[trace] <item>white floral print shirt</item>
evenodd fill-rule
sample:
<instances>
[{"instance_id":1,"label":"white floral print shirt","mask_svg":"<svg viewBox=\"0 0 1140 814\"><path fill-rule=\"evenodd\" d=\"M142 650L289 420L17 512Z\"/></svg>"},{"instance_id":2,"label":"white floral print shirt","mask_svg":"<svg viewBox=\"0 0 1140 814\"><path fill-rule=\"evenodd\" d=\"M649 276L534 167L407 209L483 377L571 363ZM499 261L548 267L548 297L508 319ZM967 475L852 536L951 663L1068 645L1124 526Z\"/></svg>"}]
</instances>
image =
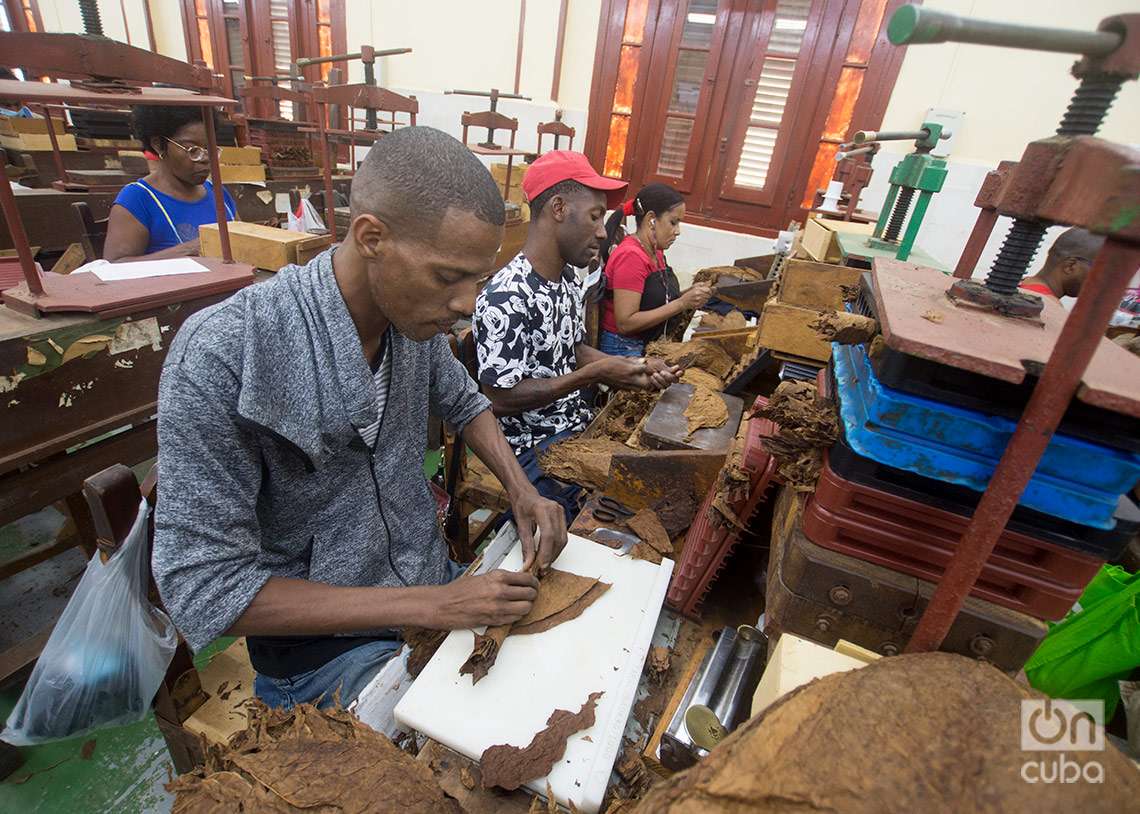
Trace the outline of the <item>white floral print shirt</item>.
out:
<instances>
[{"instance_id":1,"label":"white floral print shirt","mask_svg":"<svg viewBox=\"0 0 1140 814\"><path fill-rule=\"evenodd\" d=\"M526 257L520 253L491 279L477 299L473 320L480 384L510 389L526 378L556 378L573 372L576 367L575 347L584 338L584 309L583 292L571 267L566 265L559 283L552 283L535 272ZM580 391L575 391L546 406L499 419L506 438L518 454L561 432L583 430L591 419L592 413Z\"/></svg>"}]
</instances>

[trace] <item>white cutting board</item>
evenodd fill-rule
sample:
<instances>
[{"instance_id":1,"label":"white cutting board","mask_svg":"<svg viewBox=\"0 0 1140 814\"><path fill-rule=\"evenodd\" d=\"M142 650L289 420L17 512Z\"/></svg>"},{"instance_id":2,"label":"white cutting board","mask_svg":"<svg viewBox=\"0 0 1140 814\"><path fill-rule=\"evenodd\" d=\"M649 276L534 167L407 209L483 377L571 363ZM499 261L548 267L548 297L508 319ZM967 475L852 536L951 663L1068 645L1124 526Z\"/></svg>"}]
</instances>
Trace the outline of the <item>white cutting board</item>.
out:
<instances>
[{"instance_id":1,"label":"white cutting board","mask_svg":"<svg viewBox=\"0 0 1140 814\"><path fill-rule=\"evenodd\" d=\"M614 550L572 534L554 567L607 582L613 586L580 616L540 634L507 637L489 674L474 686L470 675L459 676L459 669L473 649L473 633L469 630L452 631L393 711L399 725L414 729L477 762L487 747L503 743L525 747L557 708L577 712L592 692L604 691L596 706L594 726L570 736L564 756L547 777L534 779L526 787L545 796L547 781L559 804L571 802L585 814L595 814L600 808L673 569L671 559L658 565L617 555ZM501 562L504 569L517 570L522 566L521 547L517 543Z\"/></svg>"}]
</instances>

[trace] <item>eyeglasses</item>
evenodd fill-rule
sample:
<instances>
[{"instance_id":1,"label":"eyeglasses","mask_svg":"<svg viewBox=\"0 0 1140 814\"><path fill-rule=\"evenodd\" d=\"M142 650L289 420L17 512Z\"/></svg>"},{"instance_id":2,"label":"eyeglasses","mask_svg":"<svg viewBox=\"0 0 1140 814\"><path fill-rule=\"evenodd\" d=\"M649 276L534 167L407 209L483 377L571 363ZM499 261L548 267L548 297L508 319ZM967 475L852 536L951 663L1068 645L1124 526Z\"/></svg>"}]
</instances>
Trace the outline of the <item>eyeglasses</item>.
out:
<instances>
[{"instance_id":1,"label":"eyeglasses","mask_svg":"<svg viewBox=\"0 0 1140 814\"><path fill-rule=\"evenodd\" d=\"M167 137L167 141L185 151L190 160L196 162L200 162L208 160L210 153L207 147L196 146L187 147ZM219 156L221 152L221 147L216 147L215 151Z\"/></svg>"}]
</instances>

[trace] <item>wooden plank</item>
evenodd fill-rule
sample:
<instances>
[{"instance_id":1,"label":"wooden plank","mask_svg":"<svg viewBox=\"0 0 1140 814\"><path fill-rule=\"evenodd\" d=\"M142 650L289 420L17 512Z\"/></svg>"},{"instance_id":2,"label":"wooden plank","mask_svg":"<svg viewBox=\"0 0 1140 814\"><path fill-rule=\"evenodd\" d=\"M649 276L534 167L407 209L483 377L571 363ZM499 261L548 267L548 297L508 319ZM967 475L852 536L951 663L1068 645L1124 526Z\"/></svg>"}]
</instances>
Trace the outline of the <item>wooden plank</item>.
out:
<instances>
[{"instance_id":1,"label":"wooden plank","mask_svg":"<svg viewBox=\"0 0 1140 814\"><path fill-rule=\"evenodd\" d=\"M0 307L0 374L6 390L0 396L0 473L34 462L119 427L148 420L155 411L158 381L168 344L190 315L225 298L223 294L183 302L173 307L137 309L130 319L96 319L89 315L54 316L38 320L20 316Z\"/></svg>"},{"instance_id":2,"label":"wooden plank","mask_svg":"<svg viewBox=\"0 0 1140 814\"><path fill-rule=\"evenodd\" d=\"M807 325L820 316L821 310L790 305L777 300L770 300L763 309L758 325L760 332L758 345L777 351L822 362L826 362L830 357L831 345Z\"/></svg>"},{"instance_id":3,"label":"wooden plank","mask_svg":"<svg viewBox=\"0 0 1140 814\"><path fill-rule=\"evenodd\" d=\"M50 624L36 633L0 653L0 682L8 678L36 660L46 644L54 627L56 619L53 619Z\"/></svg>"},{"instance_id":4,"label":"wooden plank","mask_svg":"<svg viewBox=\"0 0 1140 814\"><path fill-rule=\"evenodd\" d=\"M157 455L156 421L150 420L141 425L95 443L69 454L61 453L39 463L37 467L9 472L0 477L0 526L50 505L82 490L83 480L115 463L135 465Z\"/></svg>"},{"instance_id":5,"label":"wooden plank","mask_svg":"<svg viewBox=\"0 0 1140 814\"><path fill-rule=\"evenodd\" d=\"M776 298L783 304L834 310L843 309L841 285L853 286L859 284L863 270L842 266L803 260L788 260L783 268Z\"/></svg>"},{"instance_id":6,"label":"wooden plank","mask_svg":"<svg viewBox=\"0 0 1140 814\"><path fill-rule=\"evenodd\" d=\"M662 737L667 730L670 722L681 702L689 685L695 676L706 653L713 645L714 641L710 636L701 639L678 679L675 689L660 717L656 726L642 754L648 768L665 779L674 773L662 765L659 758L659 750Z\"/></svg>"}]
</instances>

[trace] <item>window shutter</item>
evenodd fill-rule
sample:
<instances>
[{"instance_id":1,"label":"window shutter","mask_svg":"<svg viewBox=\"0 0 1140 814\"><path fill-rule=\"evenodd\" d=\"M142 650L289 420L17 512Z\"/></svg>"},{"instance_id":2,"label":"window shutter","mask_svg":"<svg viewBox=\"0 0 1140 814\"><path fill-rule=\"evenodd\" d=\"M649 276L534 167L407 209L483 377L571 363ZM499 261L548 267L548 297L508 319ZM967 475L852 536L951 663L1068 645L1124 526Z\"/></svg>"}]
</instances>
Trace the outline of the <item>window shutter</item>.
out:
<instances>
[{"instance_id":1,"label":"window shutter","mask_svg":"<svg viewBox=\"0 0 1140 814\"><path fill-rule=\"evenodd\" d=\"M806 28L812 0L779 0L776 6L775 17L755 87L748 125L734 179L734 185L760 189L766 184L787 101L791 93L797 58Z\"/></svg>"}]
</instances>

